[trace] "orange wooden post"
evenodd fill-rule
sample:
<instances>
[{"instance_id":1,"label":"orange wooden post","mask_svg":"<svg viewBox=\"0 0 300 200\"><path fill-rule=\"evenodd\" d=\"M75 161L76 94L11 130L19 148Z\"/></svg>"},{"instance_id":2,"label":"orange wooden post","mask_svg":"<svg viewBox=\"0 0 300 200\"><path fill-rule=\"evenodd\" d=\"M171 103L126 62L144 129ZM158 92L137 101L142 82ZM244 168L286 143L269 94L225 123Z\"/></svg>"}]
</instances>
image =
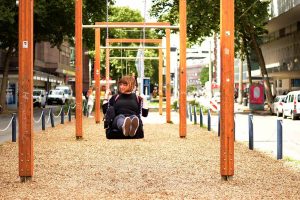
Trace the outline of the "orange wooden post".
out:
<instances>
[{"instance_id":1,"label":"orange wooden post","mask_svg":"<svg viewBox=\"0 0 300 200\"><path fill-rule=\"evenodd\" d=\"M170 69L170 29L166 29L166 122L169 123L171 122L171 92Z\"/></svg>"},{"instance_id":2,"label":"orange wooden post","mask_svg":"<svg viewBox=\"0 0 300 200\"><path fill-rule=\"evenodd\" d=\"M186 0L180 0L179 10L180 16L180 89L179 87L180 93L179 102L180 118L179 127L180 125L179 132L180 137L186 137L186 86Z\"/></svg>"},{"instance_id":3,"label":"orange wooden post","mask_svg":"<svg viewBox=\"0 0 300 200\"><path fill-rule=\"evenodd\" d=\"M96 123L100 123L100 28L96 28L95 31L95 60L94 71L95 89L96 96L95 103L95 121Z\"/></svg>"},{"instance_id":4,"label":"orange wooden post","mask_svg":"<svg viewBox=\"0 0 300 200\"><path fill-rule=\"evenodd\" d=\"M19 174L21 182L24 182L31 179L33 175L33 164L34 160L33 149L33 99L32 95L33 91L33 44L34 46L33 37L33 8L34 0L20 0L19 5L19 110L19 142L18 140L19 148Z\"/></svg>"},{"instance_id":5,"label":"orange wooden post","mask_svg":"<svg viewBox=\"0 0 300 200\"><path fill-rule=\"evenodd\" d=\"M168 26L171 24L168 22L96 22L96 25L121 25L119 26L128 25L137 25L150 26L154 26L152 25L157 26L155 25L159 26L161 25L162 26Z\"/></svg>"},{"instance_id":6,"label":"orange wooden post","mask_svg":"<svg viewBox=\"0 0 300 200\"><path fill-rule=\"evenodd\" d=\"M221 136L220 141L220 163L221 161L220 168L222 178L226 180L234 175L234 114L234 72L234 0L221 0L221 19L220 38L221 66L221 113L220 132Z\"/></svg>"},{"instance_id":7,"label":"orange wooden post","mask_svg":"<svg viewBox=\"0 0 300 200\"><path fill-rule=\"evenodd\" d=\"M163 93L162 88L163 90L163 74L162 76L163 68L162 70L163 66L163 63L162 58L163 60L162 53L162 49L159 49L159 114L162 115L163 109L162 109ZM160 46L161 48L161 44L160 42Z\"/></svg>"},{"instance_id":8,"label":"orange wooden post","mask_svg":"<svg viewBox=\"0 0 300 200\"><path fill-rule=\"evenodd\" d=\"M110 51L109 48L106 48L106 89L109 89L110 85L109 80L110 64L110 60L109 59L110 55ZM110 43L107 41L106 42L106 47L108 47Z\"/></svg>"},{"instance_id":9,"label":"orange wooden post","mask_svg":"<svg viewBox=\"0 0 300 200\"><path fill-rule=\"evenodd\" d=\"M159 43L163 40L159 39L135 39L123 38L119 38L117 39L106 39L107 42L111 44L112 43L144 43L142 42L149 43Z\"/></svg>"},{"instance_id":10,"label":"orange wooden post","mask_svg":"<svg viewBox=\"0 0 300 200\"><path fill-rule=\"evenodd\" d=\"M77 139L81 139L83 134L82 123L82 0L76 0L75 5L75 56L76 76L76 127L76 137Z\"/></svg>"}]
</instances>

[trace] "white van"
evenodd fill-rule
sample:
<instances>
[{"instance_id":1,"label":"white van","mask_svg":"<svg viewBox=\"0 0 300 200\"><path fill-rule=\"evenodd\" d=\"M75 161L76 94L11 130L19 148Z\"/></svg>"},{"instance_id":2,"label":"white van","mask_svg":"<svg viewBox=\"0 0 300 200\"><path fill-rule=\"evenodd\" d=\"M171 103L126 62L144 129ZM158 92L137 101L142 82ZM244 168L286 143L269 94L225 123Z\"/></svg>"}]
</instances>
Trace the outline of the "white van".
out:
<instances>
[{"instance_id":1,"label":"white van","mask_svg":"<svg viewBox=\"0 0 300 200\"><path fill-rule=\"evenodd\" d=\"M38 107L42 107L45 108L46 102L46 91L42 89L34 89L33 92L33 103L34 107L36 104Z\"/></svg>"},{"instance_id":2,"label":"white van","mask_svg":"<svg viewBox=\"0 0 300 200\"><path fill-rule=\"evenodd\" d=\"M53 89L55 90L50 90L48 96L47 104L49 105L56 104L61 104L61 105L65 104L66 100L64 92L61 90Z\"/></svg>"},{"instance_id":3,"label":"white van","mask_svg":"<svg viewBox=\"0 0 300 200\"><path fill-rule=\"evenodd\" d=\"M288 93L284 101L283 108L283 118L287 118L285 117L289 116L294 120L298 117L300 116L300 91L293 91Z\"/></svg>"},{"instance_id":4,"label":"white van","mask_svg":"<svg viewBox=\"0 0 300 200\"><path fill-rule=\"evenodd\" d=\"M73 92L71 88L71 86L65 85L62 85L58 86L54 89L63 91L66 103L67 102L69 101L72 100Z\"/></svg>"}]
</instances>

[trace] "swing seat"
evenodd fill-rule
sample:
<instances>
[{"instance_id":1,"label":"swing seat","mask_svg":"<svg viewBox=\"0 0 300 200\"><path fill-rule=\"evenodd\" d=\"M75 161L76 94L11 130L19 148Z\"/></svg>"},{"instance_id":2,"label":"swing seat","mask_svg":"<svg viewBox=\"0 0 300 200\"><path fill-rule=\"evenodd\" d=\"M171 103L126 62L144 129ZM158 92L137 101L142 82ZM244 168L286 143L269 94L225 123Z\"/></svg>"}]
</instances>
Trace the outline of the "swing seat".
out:
<instances>
[{"instance_id":1,"label":"swing seat","mask_svg":"<svg viewBox=\"0 0 300 200\"><path fill-rule=\"evenodd\" d=\"M139 130L141 129L139 128L136 133L134 137L128 136L124 136L124 135L121 130L115 129L106 129L106 138L109 139L139 139L144 138L144 133L143 129Z\"/></svg>"},{"instance_id":2,"label":"swing seat","mask_svg":"<svg viewBox=\"0 0 300 200\"><path fill-rule=\"evenodd\" d=\"M137 131L135 135L136 136L130 137L132 136L125 136L122 132L122 131L113 127L109 128L106 129L106 138L109 139L140 139L144 138L144 134L143 125L141 119L139 119L139 126Z\"/></svg>"}]
</instances>

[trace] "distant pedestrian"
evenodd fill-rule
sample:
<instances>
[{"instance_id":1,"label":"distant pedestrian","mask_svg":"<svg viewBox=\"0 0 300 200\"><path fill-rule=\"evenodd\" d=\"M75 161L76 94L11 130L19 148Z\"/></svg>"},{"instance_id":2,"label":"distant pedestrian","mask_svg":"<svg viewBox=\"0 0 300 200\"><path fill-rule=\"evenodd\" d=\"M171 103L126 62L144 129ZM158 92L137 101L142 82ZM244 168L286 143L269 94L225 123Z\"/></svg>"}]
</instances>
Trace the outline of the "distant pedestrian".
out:
<instances>
[{"instance_id":1,"label":"distant pedestrian","mask_svg":"<svg viewBox=\"0 0 300 200\"><path fill-rule=\"evenodd\" d=\"M88 104L87 102L88 110L88 115L89 117L93 117L92 114L93 109L94 105L95 96L94 95L93 87L90 87L89 91L88 92Z\"/></svg>"}]
</instances>

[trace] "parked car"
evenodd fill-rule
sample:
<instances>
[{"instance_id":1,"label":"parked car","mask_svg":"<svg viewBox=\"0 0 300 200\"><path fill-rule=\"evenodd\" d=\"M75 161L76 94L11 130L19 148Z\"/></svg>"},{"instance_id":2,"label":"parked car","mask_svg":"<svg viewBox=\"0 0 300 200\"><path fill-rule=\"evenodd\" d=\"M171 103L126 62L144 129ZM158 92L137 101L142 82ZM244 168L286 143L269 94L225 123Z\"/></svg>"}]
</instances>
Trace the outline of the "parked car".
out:
<instances>
[{"instance_id":1,"label":"parked car","mask_svg":"<svg viewBox=\"0 0 300 200\"><path fill-rule=\"evenodd\" d=\"M65 96L65 102L68 102L72 100L73 90L72 92L71 86L65 85L61 85L59 86L58 86L54 89L58 90L62 90Z\"/></svg>"},{"instance_id":2,"label":"parked car","mask_svg":"<svg viewBox=\"0 0 300 200\"><path fill-rule=\"evenodd\" d=\"M285 118L289 116L294 120L298 117L300 116L300 91L291 91L293 92L289 92L286 97L283 106L283 118Z\"/></svg>"},{"instance_id":3,"label":"parked car","mask_svg":"<svg viewBox=\"0 0 300 200\"><path fill-rule=\"evenodd\" d=\"M42 89L34 89L33 92L33 106L36 106L45 108L46 102L46 91Z\"/></svg>"},{"instance_id":4,"label":"parked car","mask_svg":"<svg viewBox=\"0 0 300 200\"><path fill-rule=\"evenodd\" d=\"M276 96L272 105L271 106L272 113L276 114L278 117L282 115L283 111L283 106L286 96L287 95L280 95Z\"/></svg>"},{"instance_id":5,"label":"parked car","mask_svg":"<svg viewBox=\"0 0 300 200\"><path fill-rule=\"evenodd\" d=\"M66 98L64 92L61 90L53 89L55 90L50 90L49 95L48 93L48 98L47 103L48 105L57 104L61 104L61 105L65 104L66 100Z\"/></svg>"}]
</instances>

